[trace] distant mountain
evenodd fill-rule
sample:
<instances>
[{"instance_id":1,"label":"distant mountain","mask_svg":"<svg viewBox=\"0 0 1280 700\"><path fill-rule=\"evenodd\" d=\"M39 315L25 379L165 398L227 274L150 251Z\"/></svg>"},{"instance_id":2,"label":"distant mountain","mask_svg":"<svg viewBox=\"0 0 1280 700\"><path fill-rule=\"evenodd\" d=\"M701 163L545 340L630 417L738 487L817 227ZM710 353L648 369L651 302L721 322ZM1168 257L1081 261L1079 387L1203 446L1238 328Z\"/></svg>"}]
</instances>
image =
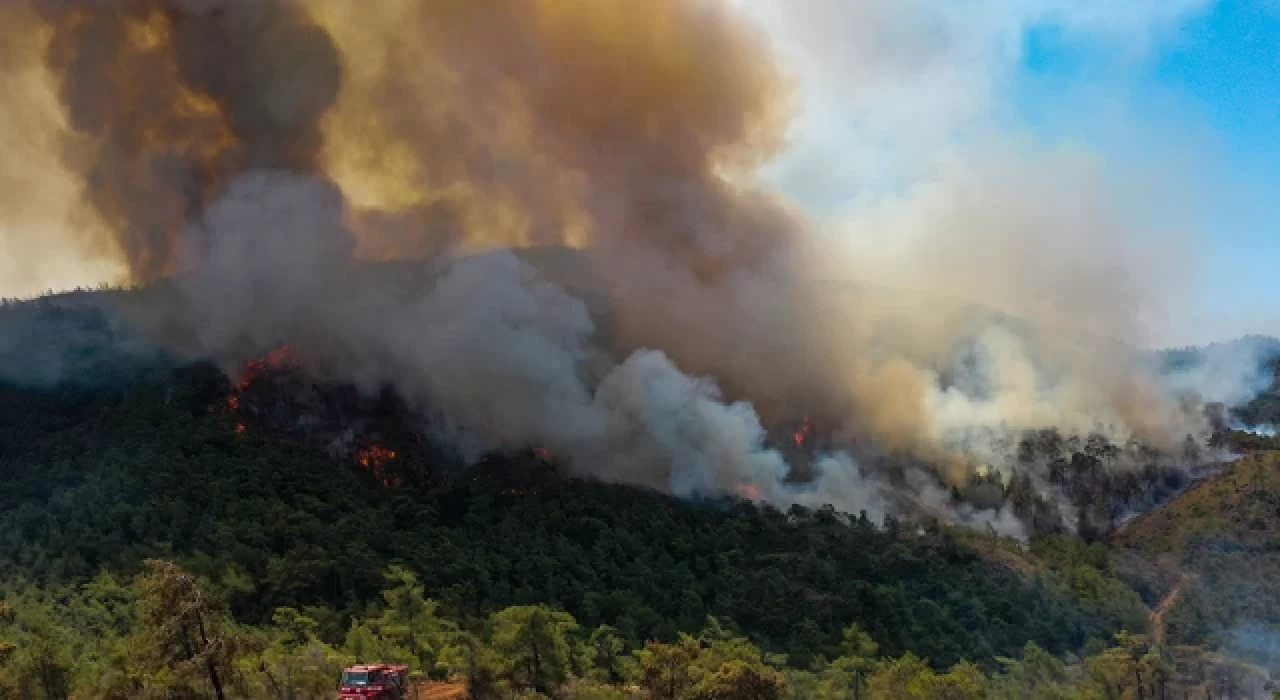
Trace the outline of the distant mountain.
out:
<instances>
[{"instance_id":1,"label":"distant mountain","mask_svg":"<svg viewBox=\"0 0 1280 700\"><path fill-rule=\"evenodd\" d=\"M1211 343L1207 345L1165 349L1157 352L1163 363L1163 367L1166 371L1173 372L1190 369L1213 362L1216 358L1249 356L1273 360L1280 357L1280 339L1269 336L1254 334L1231 340Z\"/></svg>"}]
</instances>

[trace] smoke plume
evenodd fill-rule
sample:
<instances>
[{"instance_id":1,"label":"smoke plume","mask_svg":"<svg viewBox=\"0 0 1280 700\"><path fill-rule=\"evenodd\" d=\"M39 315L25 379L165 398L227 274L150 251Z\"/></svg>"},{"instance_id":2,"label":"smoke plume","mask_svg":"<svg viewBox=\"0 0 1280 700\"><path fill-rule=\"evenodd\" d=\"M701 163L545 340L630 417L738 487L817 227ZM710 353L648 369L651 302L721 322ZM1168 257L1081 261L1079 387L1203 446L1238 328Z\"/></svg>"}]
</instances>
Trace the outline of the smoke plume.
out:
<instances>
[{"instance_id":1,"label":"smoke plume","mask_svg":"<svg viewBox=\"0 0 1280 700\"><path fill-rule=\"evenodd\" d=\"M657 3L519 2L512 0L424 3L403 0L357 5L329 0L122 0L33 0L8 9L14 35L27 28L44 40L41 61L61 104L64 129L52 129L59 161L79 179L82 192L135 282L173 272L185 224L220 197L237 175L264 167L333 178L353 202L363 251L374 258L419 255L452 246L528 245L633 238L696 258L707 270L753 258L787 227L786 216L768 196L731 181L733 172L747 172L777 151L787 113L784 84L755 31L714 1L661 0ZM31 56L21 53L8 61L28 68Z\"/></svg>"},{"instance_id":2,"label":"smoke plume","mask_svg":"<svg viewBox=\"0 0 1280 700\"><path fill-rule=\"evenodd\" d=\"M41 200L25 210L7 195L1 228L9 250L38 245L40 226L72 227L83 258L120 265L133 284L173 277L179 303L146 312L163 340L231 364L287 341L313 373L373 390L390 383L429 418L430 429L464 455L541 445L584 474L692 495L730 493L780 504L827 504L880 516L908 503L958 520L1018 531L1008 514L956 509L937 475L960 484L976 466L1008 462L1010 436L1043 427L1171 444L1207 427L1132 350L1180 272L1176 253L1152 263L1135 194L1104 177L1099 163L1067 154L946 159L902 196L842 213L837 227L891 242L889 255L849 255L761 175L786 149L801 87L751 18L725 0L378 0L28 0L4 7L5 32L24 40L0 49L0 75L18 105L0 120L6 138L23 129ZM804 416L825 436L823 449L787 455L785 433ZM903 456L922 463L894 480L871 466L876 459ZM922 45L872 45L865 50L897 56L908 71ZM371 261L419 261L379 269ZM865 282L833 287L831 277Z\"/></svg>"}]
</instances>

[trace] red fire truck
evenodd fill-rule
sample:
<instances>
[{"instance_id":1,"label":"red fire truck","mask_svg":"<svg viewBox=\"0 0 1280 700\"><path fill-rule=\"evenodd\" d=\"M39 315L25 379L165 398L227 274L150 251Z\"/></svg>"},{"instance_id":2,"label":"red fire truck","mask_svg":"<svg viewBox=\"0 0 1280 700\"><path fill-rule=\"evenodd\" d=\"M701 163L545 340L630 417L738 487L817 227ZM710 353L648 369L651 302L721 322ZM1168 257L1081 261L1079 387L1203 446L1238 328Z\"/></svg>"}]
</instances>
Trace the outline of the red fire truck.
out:
<instances>
[{"instance_id":1,"label":"red fire truck","mask_svg":"<svg viewBox=\"0 0 1280 700\"><path fill-rule=\"evenodd\" d=\"M408 686L408 667L404 665L396 665L379 663L352 666L344 669L339 692L339 700L404 700Z\"/></svg>"}]
</instances>

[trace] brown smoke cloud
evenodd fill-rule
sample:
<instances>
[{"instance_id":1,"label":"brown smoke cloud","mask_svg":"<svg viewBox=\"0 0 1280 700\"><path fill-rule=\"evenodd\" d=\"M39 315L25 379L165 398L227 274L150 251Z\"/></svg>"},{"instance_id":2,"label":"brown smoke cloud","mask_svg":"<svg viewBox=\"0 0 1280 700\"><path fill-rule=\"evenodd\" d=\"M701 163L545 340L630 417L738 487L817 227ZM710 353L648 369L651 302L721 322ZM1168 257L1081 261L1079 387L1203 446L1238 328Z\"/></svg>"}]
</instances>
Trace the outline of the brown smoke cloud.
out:
<instances>
[{"instance_id":1,"label":"brown smoke cloud","mask_svg":"<svg viewBox=\"0 0 1280 700\"><path fill-rule=\"evenodd\" d=\"M0 89L8 98L0 114L0 201L0 292L7 296L25 296L118 278L121 271L111 255L113 248L96 245L106 238L94 218L77 209L79 180L56 156L68 133L65 116L40 52L50 36L48 31L34 31L39 22L30 8L17 4L0 5L0 22L15 30L7 33L0 55ZM85 255L66 254L84 248ZM76 231L92 231L96 234L78 235Z\"/></svg>"},{"instance_id":2,"label":"brown smoke cloud","mask_svg":"<svg viewBox=\"0 0 1280 700\"><path fill-rule=\"evenodd\" d=\"M394 0L371 7L313 0L306 5L327 26L347 60L347 83L338 104L326 121L326 164L358 209L371 210L370 222L356 221L364 252L373 257L417 255L451 247L558 245L601 247L637 242L681 256L708 274L770 255L793 224L767 195L735 183L777 152L790 113L787 89L758 32L716 1L663 0L647 3L624 2L487 0L428 3ZM387 209L399 212L396 226L387 226Z\"/></svg>"},{"instance_id":3,"label":"brown smoke cloud","mask_svg":"<svg viewBox=\"0 0 1280 700\"><path fill-rule=\"evenodd\" d=\"M785 214L765 196L733 183L776 152L788 116L786 87L756 32L714 1L662 0L652 3L524 0L350 3L337 0L32 0L9 14L32 25L68 127L57 143L60 163L79 178L85 199L114 239L91 252L118 251L136 282L173 272L184 225L215 200L237 174L264 167L333 178L353 204L352 224L365 257L390 258L434 254L445 248L564 244L583 246L606 240L637 240L696 258L708 273L762 255L788 226Z\"/></svg>"},{"instance_id":4,"label":"brown smoke cloud","mask_svg":"<svg viewBox=\"0 0 1280 700\"><path fill-rule=\"evenodd\" d=\"M187 222L212 202L235 174L260 166L310 172L317 164L321 143L319 119L334 100L341 81L341 62L329 38L292 2L223 3L134 0L107 3L75 0L32 0L31 11L43 24L39 33L48 37L42 55L63 108L69 131L61 141L59 155L64 165L80 178L85 200L113 238L112 245L135 281L148 281L173 271L178 254L178 236Z\"/></svg>"}]
</instances>

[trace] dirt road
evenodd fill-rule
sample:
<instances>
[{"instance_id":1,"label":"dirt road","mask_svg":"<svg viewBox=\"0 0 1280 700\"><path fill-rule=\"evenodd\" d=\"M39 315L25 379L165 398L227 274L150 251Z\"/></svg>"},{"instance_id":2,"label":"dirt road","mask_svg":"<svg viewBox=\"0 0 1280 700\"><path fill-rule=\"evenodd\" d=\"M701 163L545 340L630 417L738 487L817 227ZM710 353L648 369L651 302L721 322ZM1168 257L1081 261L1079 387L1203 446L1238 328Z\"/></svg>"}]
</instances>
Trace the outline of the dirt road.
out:
<instances>
[{"instance_id":1,"label":"dirt road","mask_svg":"<svg viewBox=\"0 0 1280 700\"><path fill-rule=\"evenodd\" d=\"M427 681L419 684L407 695L406 700L466 700L466 684L453 682L437 682Z\"/></svg>"},{"instance_id":2,"label":"dirt road","mask_svg":"<svg viewBox=\"0 0 1280 700\"><path fill-rule=\"evenodd\" d=\"M1150 613L1150 619L1152 626L1152 640L1157 643L1162 643L1165 631L1165 615L1178 600L1182 592L1184 584L1190 579L1191 574L1183 573L1176 585L1167 593Z\"/></svg>"}]
</instances>

